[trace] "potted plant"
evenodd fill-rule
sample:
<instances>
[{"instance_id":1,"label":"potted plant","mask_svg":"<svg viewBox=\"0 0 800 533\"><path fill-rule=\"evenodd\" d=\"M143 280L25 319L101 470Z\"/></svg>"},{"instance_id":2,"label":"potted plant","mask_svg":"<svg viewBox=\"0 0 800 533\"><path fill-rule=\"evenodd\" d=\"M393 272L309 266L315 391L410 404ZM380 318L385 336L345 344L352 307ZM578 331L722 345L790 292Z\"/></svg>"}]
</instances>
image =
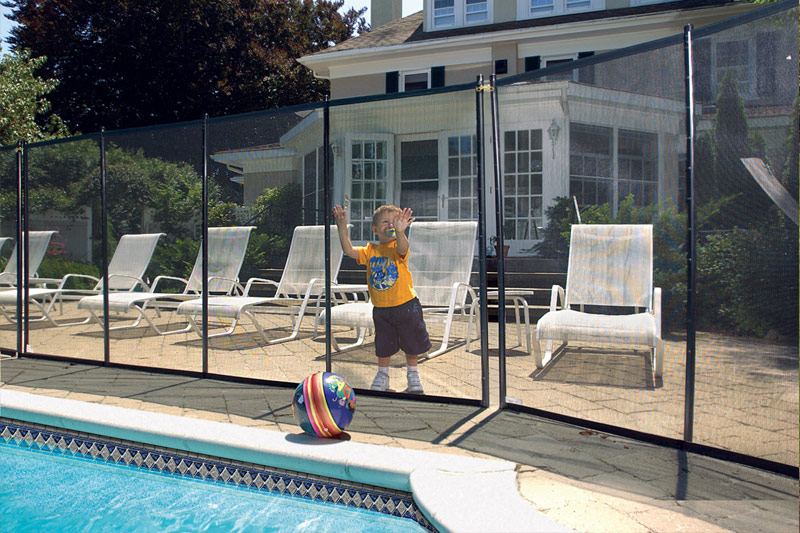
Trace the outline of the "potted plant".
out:
<instances>
[{"instance_id":1,"label":"potted plant","mask_svg":"<svg viewBox=\"0 0 800 533\"><path fill-rule=\"evenodd\" d=\"M494 248L495 256L499 256L498 243L498 237L493 235L490 239L490 242L493 248ZM503 244L503 256L504 258L508 257L508 252L511 245Z\"/></svg>"}]
</instances>

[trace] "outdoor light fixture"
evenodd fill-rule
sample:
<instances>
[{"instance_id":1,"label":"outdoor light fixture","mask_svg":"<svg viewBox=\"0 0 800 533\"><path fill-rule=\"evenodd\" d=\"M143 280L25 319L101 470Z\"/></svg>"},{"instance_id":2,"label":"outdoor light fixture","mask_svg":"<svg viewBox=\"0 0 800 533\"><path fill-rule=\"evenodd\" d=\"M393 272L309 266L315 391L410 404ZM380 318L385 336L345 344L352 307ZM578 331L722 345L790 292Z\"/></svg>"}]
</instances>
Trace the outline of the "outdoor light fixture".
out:
<instances>
[{"instance_id":1,"label":"outdoor light fixture","mask_svg":"<svg viewBox=\"0 0 800 533\"><path fill-rule=\"evenodd\" d=\"M339 157L341 154L341 150L340 146L336 143L335 142L330 144L331 150L334 155L334 156Z\"/></svg>"},{"instance_id":2,"label":"outdoor light fixture","mask_svg":"<svg viewBox=\"0 0 800 533\"><path fill-rule=\"evenodd\" d=\"M559 135L561 129L556 122L554 118L547 130L548 135L552 143L552 156L554 159L555 153L555 145Z\"/></svg>"}]
</instances>

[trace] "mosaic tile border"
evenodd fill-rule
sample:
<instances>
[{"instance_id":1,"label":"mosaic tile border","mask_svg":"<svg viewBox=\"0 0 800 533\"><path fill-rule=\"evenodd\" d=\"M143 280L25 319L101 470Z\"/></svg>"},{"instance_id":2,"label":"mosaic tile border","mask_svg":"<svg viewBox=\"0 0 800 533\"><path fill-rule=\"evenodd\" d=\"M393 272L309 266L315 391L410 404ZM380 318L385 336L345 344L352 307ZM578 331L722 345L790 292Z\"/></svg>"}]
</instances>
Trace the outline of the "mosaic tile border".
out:
<instances>
[{"instance_id":1,"label":"mosaic tile border","mask_svg":"<svg viewBox=\"0 0 800 533\"><path fill-rule=\"evenodd\" d=\"M8 419L0 418L0 442L55 455L73 456L140 469L159 474L233 486L257 492L268 492L323 503L357 508L414 521L427 530L436 533L437 529L424 516L409 493L354 483L350 484L334 479L200 455L87 434L70 434L61 429Z\"/></svg>"}]
</instances>

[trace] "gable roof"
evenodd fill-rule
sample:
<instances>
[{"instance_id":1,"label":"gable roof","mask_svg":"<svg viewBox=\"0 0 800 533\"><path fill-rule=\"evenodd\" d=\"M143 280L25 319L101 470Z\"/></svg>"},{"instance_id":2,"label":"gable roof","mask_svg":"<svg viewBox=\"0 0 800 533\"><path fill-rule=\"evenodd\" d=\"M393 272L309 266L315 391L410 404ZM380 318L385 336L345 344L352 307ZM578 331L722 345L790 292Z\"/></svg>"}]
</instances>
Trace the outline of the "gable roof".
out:
<instances>
[{"instance_id":1,"label":"gable roof","mask_svg":"<svg viewBox=\"0 0 800 533\"><path fill-rule=\"evenodd\" d=\"M585 12L559 16L520 20L476 26L460 27L447 30L423 31L423 11L392 21L373 30L306 57L316 57L336 52L389 47L412 43L514 30L520 30L564 24L651 14L656 13L723 6L741 3L734 0L681 0L679 1L605 10Z\"/></svg>"}]
</instances>

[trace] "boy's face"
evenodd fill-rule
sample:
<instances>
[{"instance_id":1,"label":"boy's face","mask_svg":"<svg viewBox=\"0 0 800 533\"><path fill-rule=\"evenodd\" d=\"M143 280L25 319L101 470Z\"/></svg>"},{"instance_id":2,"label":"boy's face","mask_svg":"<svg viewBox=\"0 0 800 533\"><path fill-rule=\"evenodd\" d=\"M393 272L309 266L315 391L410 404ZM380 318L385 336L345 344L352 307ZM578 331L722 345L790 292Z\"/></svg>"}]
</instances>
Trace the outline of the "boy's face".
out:
<instances>
[{"instance_id":1,"label":"boy's face","mask_svg":"<svg viewBox=\"0 0 800 533\"><path fill-rule=\"evenodd\" d=\"M393 221L398 214L394 212L385 212L379 216L372 226L372 230L378 236L379 243L386 244L396 239Z\"/></svg>"}]
</instances>

